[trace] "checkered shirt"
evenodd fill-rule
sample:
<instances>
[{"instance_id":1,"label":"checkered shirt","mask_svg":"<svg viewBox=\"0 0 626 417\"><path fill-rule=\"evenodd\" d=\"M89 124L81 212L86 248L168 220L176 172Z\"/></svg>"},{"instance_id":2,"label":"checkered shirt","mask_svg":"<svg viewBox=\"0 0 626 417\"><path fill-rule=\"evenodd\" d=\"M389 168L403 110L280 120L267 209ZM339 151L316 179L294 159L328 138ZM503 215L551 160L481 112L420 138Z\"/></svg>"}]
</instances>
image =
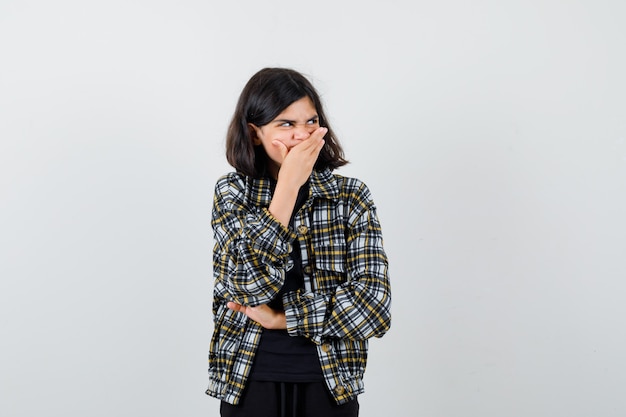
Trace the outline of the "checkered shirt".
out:
<instances>
[{"instance_id":1,"label":"checkered shirt","mask_svg":"<svg viewBox=\"0 0 626 417\"><path fill-rule=\"evenodd\" d=\"M382 336L390 327L390 306L391 300L387 257L384 251L382 233L374 204L367 186L357 179L340 176L325 170L311 173L309 197L295 216L291 228L286 228L272 216L268 210L272 195L270 179L256 179L233 172L218 179L215 189L212 221L215 243L213 255L214 289L213 311L214 327L209 353L209 386L206 393L232 404L237 404L241 398L261 335L262 327L242 313L232 311L226 307L227 300L250 306L266 304L275 297L283 285L292 244L296 238L300 244L305 285L303 289L283 295L288 334L295 336L305 336L315 343L326 384L338 404L345 403L364 391L363 378L367 358L368 338Z\"/></svg>"}]
</instances>

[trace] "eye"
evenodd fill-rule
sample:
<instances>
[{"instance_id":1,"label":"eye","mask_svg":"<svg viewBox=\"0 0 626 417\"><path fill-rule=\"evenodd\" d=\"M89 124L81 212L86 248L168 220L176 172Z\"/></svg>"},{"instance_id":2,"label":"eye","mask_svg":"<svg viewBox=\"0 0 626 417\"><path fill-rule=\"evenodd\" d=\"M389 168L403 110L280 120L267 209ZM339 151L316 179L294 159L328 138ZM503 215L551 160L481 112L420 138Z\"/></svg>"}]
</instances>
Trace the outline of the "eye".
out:
<instances>
[{"instance_id":1,"label":"eye","mask_svg":"<svg viewBox=\"0 0 626 417\"><path fill-rule=\"evenodd\" d=\"M293 123L291 122L283 122L279 124L279 127L281 127L285 128L293 126Z\"/></svg>"},{"instance_id":2,"label":"eye","mask_svg":"<svg viewBox=\"0 0 626 417\"><path fill-rule=\"evenodd\" d=\"M315 125L319 124L319 120L316 116L316 118L313 118L307 121L307 124L310 125Z\"/></svg>"}]
</instances>

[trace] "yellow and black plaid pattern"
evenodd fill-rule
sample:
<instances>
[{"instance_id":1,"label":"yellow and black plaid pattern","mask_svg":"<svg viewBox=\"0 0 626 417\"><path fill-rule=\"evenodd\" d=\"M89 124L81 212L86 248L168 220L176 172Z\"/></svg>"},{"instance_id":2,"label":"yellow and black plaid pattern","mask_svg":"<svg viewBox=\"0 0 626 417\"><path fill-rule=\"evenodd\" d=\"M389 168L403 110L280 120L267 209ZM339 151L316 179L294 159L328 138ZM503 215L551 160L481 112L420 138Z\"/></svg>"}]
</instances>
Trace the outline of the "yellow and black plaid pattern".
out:
<instances>
[{"instance_id":1,"label":"yellow and black plaid pattern","mask_svg":"<svg viewBox=\"0 0 626 417\"><path fill-rule=\"evenodd\" d=\"M233 312L224 305L231 300L246 305L266 304L274 298L284 283L285 271L293 241L298 239L302 253L302 265L305 276L305 288L283 296L289 334L307 336L315 342L326 383L338 403L343 403L363 392L363 378L367 355L367 339L382 336L390 327L390 289L387 258L383 248L382 233L370 192L362 181L333 174L327 170L311 174L309 198L295 216L293 228L286 229L266 209L271 201L271 185L269 179L256 179L233 173L227 174L218 180L215 190L212 220L215 242L213 255L214 269L214 330L209 353L209 387L206 393L233 404L238 403L251 368L262 328L243 314Z\"/></svg>"}]
</instances>

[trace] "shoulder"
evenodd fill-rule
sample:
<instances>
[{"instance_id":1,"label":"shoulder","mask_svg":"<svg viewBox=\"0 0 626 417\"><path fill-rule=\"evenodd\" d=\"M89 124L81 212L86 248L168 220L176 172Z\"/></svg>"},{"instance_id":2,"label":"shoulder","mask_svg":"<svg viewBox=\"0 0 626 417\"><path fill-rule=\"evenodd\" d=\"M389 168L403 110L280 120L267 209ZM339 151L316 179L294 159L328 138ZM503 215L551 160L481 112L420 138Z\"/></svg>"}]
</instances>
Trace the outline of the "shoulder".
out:
<instances>
[{"instance_id":1,"label":"shoulder","mask_svg":"<svg viewBox=\"0 0 626 417\"><path fill-rule=\"evenodd\" d=\"M229 203L252 207L255 206L268 206L271 201L271 180L267 178L255 178L236 172L231 172L221 176L217 181L215 188L215 200L223 204Z\"/></svg>"},{"instance_id":2,"label":"shoulder","mask_svg":"<svg viewBox=\"0 0 626 417\"><path fill-rule=\"evenodd\" d=\"M218 195L232 194L241 191L245 190L246 186L247 178L245 175L234 172L229 172L219 177L216 182L215 189L215 194Z\"/></svg>"},{"instance_id":3,"label":"shoulder","mask_svg":"<svg viewBox=\"0 0 626 417\"><path fill-rule=\"evenodd\" d=\"M216 182L214 190L214 202L221 206L229 206L232 204L240 204L245 201L247 192L248 184L250 180L248 176L235 172L229 172L219 177Z\"/></svg>"},{"instance_id":4,"label":"shoulder","mask_svg":"<svg viewBox=\"0 0 626 417\"><path fill-rule=\"evenodd\" d=\"M372 199L372 195L367 185L360 179L353 177L348 177L332 173L332 175L338 187L340 199L363 203L373 202Z\"/></svg>"},{"instance_id":5,"label":"shoulder","mask_svg":"<svg viewBox=\"0 0 626 417\"><path fill-rule=\"evenodd\" d=\"M235 188L245 188L247 180L247 178L245 175L235 172L230 172L220 176L217 180L215 187L216 191L221 190L225 190Z\"/></svg>"},{"instance_id":6,"label":"shoulder","mask_svg":"<svg viewBox=\"0 0 626 417\"><path fill-rule=\"evenodd\" d=\"M332 173L332 176L338 188L338 200L343 203L346 217L349 223L353 223L363 216L367 217L372 213L376 211L376 207L370 190L366 184L361 180L357 178L340 175Z\"/></svg>"}]
</instances>

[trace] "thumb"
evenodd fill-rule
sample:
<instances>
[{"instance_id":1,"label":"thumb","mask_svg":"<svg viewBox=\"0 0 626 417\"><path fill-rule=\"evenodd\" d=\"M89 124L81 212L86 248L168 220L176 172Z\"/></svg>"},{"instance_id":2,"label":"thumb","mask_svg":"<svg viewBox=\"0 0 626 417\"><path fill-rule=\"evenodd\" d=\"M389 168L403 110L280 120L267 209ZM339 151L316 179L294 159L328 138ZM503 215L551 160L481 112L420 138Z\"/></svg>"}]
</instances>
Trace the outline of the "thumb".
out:
<instances>
[{"instance_id":1,"label":"thumb","mask_svg":"<svg viewBox=\"0 0 626 417\"><path fill-rule=\"evenodd\" d=\"M272 141L272 145L278 148L280 152L282 160L283 159L284 160L287 155L288 151L288 149L285 144L277 140Z\"/></svg>"}]
</instances>

